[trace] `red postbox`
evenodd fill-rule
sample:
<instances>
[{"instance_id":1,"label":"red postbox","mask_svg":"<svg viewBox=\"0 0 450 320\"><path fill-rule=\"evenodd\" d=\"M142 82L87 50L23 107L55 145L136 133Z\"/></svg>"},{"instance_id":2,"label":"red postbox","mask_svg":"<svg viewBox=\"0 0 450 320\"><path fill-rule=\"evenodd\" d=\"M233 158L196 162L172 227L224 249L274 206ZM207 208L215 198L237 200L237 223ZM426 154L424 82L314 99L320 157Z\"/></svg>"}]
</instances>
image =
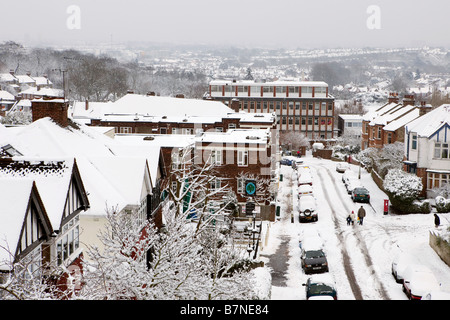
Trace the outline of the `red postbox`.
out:
<instances>
[{"instance_id":1,"label":"red postbox","mask_svg":"<svg viewBox=\"0 0 450 320\"><path fill-rule=\"evenodd\" d=\"M385 199L384 202L384 215L387 215L388 213L389 204L389 200L387 199Z\"/></svg>"}]
</instances>

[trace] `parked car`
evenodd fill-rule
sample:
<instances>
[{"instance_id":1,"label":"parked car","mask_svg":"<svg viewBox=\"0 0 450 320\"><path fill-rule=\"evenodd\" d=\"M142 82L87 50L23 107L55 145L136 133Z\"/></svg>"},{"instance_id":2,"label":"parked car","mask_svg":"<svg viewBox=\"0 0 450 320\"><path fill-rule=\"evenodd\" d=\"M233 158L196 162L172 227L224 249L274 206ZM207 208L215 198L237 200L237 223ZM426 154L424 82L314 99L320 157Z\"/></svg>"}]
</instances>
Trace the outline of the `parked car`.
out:
<instances>
[{"instance_id":1,"label":"parked car","mask_svg":"<svg viewBox=\"0 0 450 320\"><path fill-rule=\"evenodd\" d=\"M395 257L392 263L391 270L392 268L392 274L394 277L397 283L403 283L405 269L410 265L413 264L417 264L417 262L416 258L412 255L408 253L401 253Z\"/></svg>"},{"instance_id":2,"label":"parked car","mask_svg":"<svg viewBox=\"0 0 450 320\"><path fill-rule=\"evenodd\" d=\"M307 247L311 247L313 245L317 248L322 248L323 244L318 232L316 228L312 228L308 226L307 228L302 228L299 233L299 246L301 250L304 246L304 242Z\"/></svg>"},{"instance_id":3,"label":"parked car","mask_svg":"<svg viewBox=\"0 0 450 320\"><path fill-rule=\"evenodd\" d=\"M306 294L306 300L337 300L337 292L335 284L333 280L329 274L321 274L319 275L315 275L307 279L307 282L302 284L305 288Z\"/></svg>"},{"instance_id":4,"label":"parked car","mask_svg":"<svg viewBox=\"0 0 450 320\"><path fill-rule=\"evenodd\" d=\"M329 271L327 258L325 253L322 248L323 247L321 241L319 237L315 238L309 237L303 241L301 252L301 264L305 274L316 273L328 272Z\"/></svg>"},{"instance_id":5,"label":"parked car","mask_svg":"<svg viewBox=\"0 0 450 320\"><path fill-rule=\"evenodd\" d=\"M343 181L344 185L346 185L348 180L352 178L357 178L356 173L354 173L354 172L350 170L347 170L343 173L342 178L342 183Z\"/></svg>"},{"instance_id":6,"label":"parked car","mask_svg":"<svg viewBox=\"0 0 450 320\"><path fill-rule=\"evenodd\" d=\"M346 162L338 162L336 165L336 171L340 173L344 173L348 168L349 170L349 164Z\"/></svg>"},{"instance_id":7,"label":"parked car","mask_svg":"<svg viewBox=\"0 0 450 320\"><path fill-rule=\"evenodd\" d=\"M298 187L298 197L300 198L302 196L309 195L313 195L313 189L311 185L307 184L303 184Z\"/></svg>"},{"instance_id":8,"label":"parked car","mask_svg":"<svg viewBox=\"0 0 450 320\"><path fill-rule=\"evenodd\" d=\"M298 178L298 184L299 186L305 184L313 185L311 184L313 183L312 176L309 171L304 171L302 172L301 172Z\"/></svg>"},{"instance_id":9,"label":"parked car","mask_svg":"<svg viewBox=\"0 0 450 320\"><path fill-rule=\"evenodd\" d=\"M283 165L292 166L292 160L287 158L284 158L280 160L280 164Z\"/></svg>"},{"instance_id":10,"label":"parked car","mask_svg":"<svg viewBox=\"0 0 450 320\"><path fill-rule=\"evenodd\" d=\"M307 195L300 197L300 198L298 202L299 206L299 222L312 221L317 221L318 219L318 214L316 210L316 199L311 195Z\"/></svg>"},{"instance_id":11,"label":"parked car","mask_svg":"<svg viewBox=\"0 0 450 320\"><path fill-rule=\"evenodd\" d=\"M351 197L354 203L355 202L365 202L370 203L370 192L364 187L355 187L352 191Z\"/></svg>"},{"instance_id":12,"label":"parked car","mask_svg":"<svg viewBox=\"0 0 450 320\"><path fill-rule=\"evenodd\" d=\"M431 291L440 291L440 285L433 273L426 266L413 264L414 265L409 265L405 271L405 275L402 288L405 293L409 299L414 300L420 300L423 295Z\"/></svg>"}]
</instances>

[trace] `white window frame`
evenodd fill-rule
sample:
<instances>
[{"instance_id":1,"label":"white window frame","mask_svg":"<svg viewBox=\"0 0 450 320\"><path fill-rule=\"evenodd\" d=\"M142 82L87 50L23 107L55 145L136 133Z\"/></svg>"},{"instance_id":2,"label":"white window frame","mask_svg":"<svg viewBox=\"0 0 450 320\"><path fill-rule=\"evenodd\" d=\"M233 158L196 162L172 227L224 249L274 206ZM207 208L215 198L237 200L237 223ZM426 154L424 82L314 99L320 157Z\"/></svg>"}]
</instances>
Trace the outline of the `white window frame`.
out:
<instances>
[{"instance_id":1,"label":"white window frame","mask_svg":"<svg viewBox=\"0 0 450 320\"><path fill-rule=\"evenodd\" d=\"M248 150L238 150L238 166L248 166Z\"/></svg>"}]
</instances>

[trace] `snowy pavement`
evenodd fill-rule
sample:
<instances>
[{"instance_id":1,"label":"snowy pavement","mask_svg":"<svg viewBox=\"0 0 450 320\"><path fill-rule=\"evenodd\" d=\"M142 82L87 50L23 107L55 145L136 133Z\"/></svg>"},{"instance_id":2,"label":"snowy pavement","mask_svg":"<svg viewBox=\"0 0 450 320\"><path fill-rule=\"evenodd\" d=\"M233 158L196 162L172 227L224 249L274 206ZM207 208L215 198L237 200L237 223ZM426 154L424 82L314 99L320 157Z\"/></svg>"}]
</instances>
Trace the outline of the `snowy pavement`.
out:
<instances>
[{"instance_id":1,"label":"snowy pavement","mask_svg":"<svg viewBox=\"0 0 450 320\"><path fill-rule=\"evenodd\" d=\"M323 240L328 261L330 274L335 280L339 300L407 300L400 284L396 283L391 273L391 262L399 252L407 252L416 256L417 260L431 269L440 283L442 291L450 292L450 268L439 257L429 245L429 231L434 229L434 218L432 214L384 215L384 200L389 198L378 188L367 171L361 169L361 183L370 190L371 204L353 203L341 180L342 174L335 171L336 162L306 156L303 164L310 167L313 178L313 188L319 214L319 221L310 223L300 223L298 219L296 171L288 166L281 166L280 173L284 175L279 187L279 197L281 209L280 218L271 225L268 244L261 253L261 258L272 271L272 300L302 300L306 298L303 285L309 276L304 274L301 267L299 241L305 231L315 229ZM352 210L356 213L361 204L366 210L366 217L363 225L348 226L345 219ZM447 227L450 221L450 214L440 214L442 224ZM359 167L351 165L349 169L358 173ZM294 215L293 221L290 213Z\"/></svg>"}]
</instances>

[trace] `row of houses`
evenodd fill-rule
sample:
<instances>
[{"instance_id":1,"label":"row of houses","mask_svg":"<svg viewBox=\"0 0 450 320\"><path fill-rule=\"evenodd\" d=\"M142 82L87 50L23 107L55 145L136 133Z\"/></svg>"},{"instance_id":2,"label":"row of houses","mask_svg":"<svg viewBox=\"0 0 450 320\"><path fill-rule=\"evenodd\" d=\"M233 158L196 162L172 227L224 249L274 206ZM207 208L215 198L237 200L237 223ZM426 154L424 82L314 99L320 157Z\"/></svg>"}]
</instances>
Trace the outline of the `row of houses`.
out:
<instances>
[{"instance_id":1,"label":"row of houses","mask_svg":"<svg viewBox=\"0 0 450 320\"><path fill-rule=\"evenodd\" d=\"M9 73L0 73L0 116L5 114L10 111L29 111L31 108L31 100L37 98L41 98L45 96L58 97L63 96L63 90L59 89L53 88L53 83L45 74L41 76L32 76L30 71L23 75L16 74L12 69Z\"/></svg>"},{"instance_id":2,"label":"row of houses","mask_svg":"<svg viewBox=\"0 0 450 320\"><path fill-rule=\"evenodd\" d=\"M450 105L445 105L435 108L428 104L422 102L417 106L414 95L405 95L401 103L397 93L390 93L388 103L372 109L362 116L352 115L340 115L340 128L346 131L357 128L352 134L361 135L361 149L374 148L382 148L386 145L397 142L404 142L404 170L417 175L422 179L423 187L421 196L431 198L436 197L436 190L444 187L450 183L450 167L449 144L448 136L450 123ZM352 121L352 126L346 125Z\"/></svg>"},{"instance_id":3,"label":"row of houses","mask_svg":"<svg viewBox=\"0 0 450 320\"><path fill-rule=\"evenodd\" d=\"M194 149L196 165L214 162L216 179L211 184L211 188L218 188L226 184L236 193L239 204L238 214L245 216L244 207L247 200L243 187L244 178L264 177L270 184L274 176L274 141L277 137L272 129L275 122L273 115L249 115L237 113L220 103L174 98L166 98L129 94L118 105L104 104L97 105L84 102L82 110L77 110L80 104L69 107L67 100L50 98L31 100L33 121L30 125L15 127L0 126L0 190L2 207L9 208L0 212L2 222L9 221L12 214L15 218L11 223L0 224L0 237L3 247L7 247L10 261L17 262L31 257L37 261L36 268L43 265L81 268L80 262L83 258L83 249L93 245L102 248L98 235L106 223L106 212L126 212L143 222L151 218L159 228L163 225L162 206L168 202L162 195L163 191L172 187L171 170L178 165L177 158L178 151L188 148ZM258 195L260 199L255 209L260 219L275 220L275 206L270 188L266 186ZM147 121L148 128L127 131L120 129L130 125L129 114L136 118L143 118L151 113L161 121ZM0 271L6 276L9 271L10 264L2 264ZM107 118L112 114L116 115L122 120L108 123ZM63 290L67 274L63 274L59 283ZM170 134L162 134L162 127L171 128ZM8 261L5 251L0 260ZM190 122L182 120L187 118L196 120ZM15 188L9 181L14 181ZM132 123L141 122L136 119Z\"/></svg>"}]
</instances>

